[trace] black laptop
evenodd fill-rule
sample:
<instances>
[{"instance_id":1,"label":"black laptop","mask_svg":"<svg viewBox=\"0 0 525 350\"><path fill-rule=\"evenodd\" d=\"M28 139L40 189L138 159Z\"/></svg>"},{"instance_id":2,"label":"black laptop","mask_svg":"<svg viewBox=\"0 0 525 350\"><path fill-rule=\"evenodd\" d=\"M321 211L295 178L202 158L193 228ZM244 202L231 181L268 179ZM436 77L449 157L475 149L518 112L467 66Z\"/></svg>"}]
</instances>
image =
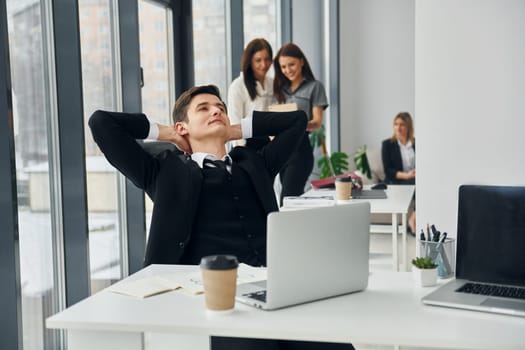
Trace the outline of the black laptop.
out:
<instances>
[{"instance_id":1,"label":"black laptop","mask_svg":"<svg viewBox=\"0 0 525 350\"><path fill-rule=\"evenodd\" d=\"M386 199L387 197L385 190L381 189L352 189L351 195L352 199Z\"/></svg>"},{"instance_id":2,"label":"black laptop","mask_svg":"<svg viewBox=\"0 0 525 350\"><path fill-rule=\"evenodd\" d=\"M525 316L525 187L509 186L462 185L459 190L456 267L456 278L423 298L422 302L426 304L521 316Z\"/></svg>"}]
</instances>

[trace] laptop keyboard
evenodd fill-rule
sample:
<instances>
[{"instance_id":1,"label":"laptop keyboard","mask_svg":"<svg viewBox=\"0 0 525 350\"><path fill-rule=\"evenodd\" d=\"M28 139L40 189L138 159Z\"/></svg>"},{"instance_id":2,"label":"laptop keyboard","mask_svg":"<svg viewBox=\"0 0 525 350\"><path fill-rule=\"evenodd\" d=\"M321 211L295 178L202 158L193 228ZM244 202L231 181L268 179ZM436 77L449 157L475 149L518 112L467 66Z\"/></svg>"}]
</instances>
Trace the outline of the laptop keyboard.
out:
<instances>
[{"instance_id":1,"label":"laptop keyboard","mask_svg":"<svg viewBox=\"0 0 525 350\"><path fill-rule=\"evenodd\" d=\"M478 294L490 296L505 297L510 298L521 299L525 300L525 288L503 286L491 285L476 283L467 283L457 290L457 292L467 293L474 294Z\"/></svg>"},{"instance_id":2,"label":"laptop keyboard","mask_svg":"<svg viewBox=\"0 0 525 350\"><path fill-rule=\"evenodd\" d=\"M245 296L254 299L264 302L266 302L266 290L263 290L259 291L245 294L242 296Z\"/></svg>"}]
</instances>

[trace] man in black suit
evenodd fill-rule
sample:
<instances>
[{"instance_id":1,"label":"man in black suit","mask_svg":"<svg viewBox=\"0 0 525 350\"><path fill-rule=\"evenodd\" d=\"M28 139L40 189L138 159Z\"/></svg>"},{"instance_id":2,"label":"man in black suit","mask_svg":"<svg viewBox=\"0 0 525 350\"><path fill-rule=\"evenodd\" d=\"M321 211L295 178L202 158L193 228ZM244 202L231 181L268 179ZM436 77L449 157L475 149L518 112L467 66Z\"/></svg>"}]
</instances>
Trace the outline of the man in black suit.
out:
<instances>
[{"instance_id":1,"label":"man in black suit","mask_svg":"<svg viewBox=\"0 0 525 350\"><path fill-rule=\"evenodd\" d=\"M144 264L198 264L201 257L207 254L233 254L238 256L239 261L255 265L265 265L266 219L267 214L278 209L273 190L273 179L296 147L306 124L306 118L302 112L272 113L256 112L244 122L244 135L241 125L230 125L225 106L216 87L210 86L189 88L177 101L173 113L174 125L167 126L150 123L144 114L136 114L96 111L91 117L89 123L95 140L108 160L137 186L145 191L154 202L151 226ZM236 147L227 155L226 141L260 135L275 135L275 139L258 153L246 147ZM172 142L192 156L182 156L177 152L165 151L154 157L144 150L135 140L149 138ZM206 164L205 159L231 161L227 171Z\"/></svg>"},{"instance_id":2,"label":"man in black suit","mask_svg":"<svg viewBox=\"0 0 525 350\"><path fill-rule=\"evenodd\" d=\"M252 118L244 118L239 125L230 125L225 105L216 86L210 85L190 88L178 98L173 111L173 126L152 124L143 113L136 114L96 111L89 120L94 139L110 163L118 169L137 186L145 191L154 202L154 206L144 265L155 263L166 264L198 264L203 256L214 254L233 254L242 262L257 266L266 265L266 217L271 212L279 210L273 188L273 180L295 150L304 134L307 122L305 113L301 111L277 113L254 112ZM271 349L315 347L314 343L212 337L212 349ZM173 142L190 156L185 156L173 151L166 151L154 156L145 151L135 140L146 138ZM275 136L273 140L258 151L245 147L235 147L228 155L225 144L230 140L253 137Z\"/></svg>"}]
</instances>

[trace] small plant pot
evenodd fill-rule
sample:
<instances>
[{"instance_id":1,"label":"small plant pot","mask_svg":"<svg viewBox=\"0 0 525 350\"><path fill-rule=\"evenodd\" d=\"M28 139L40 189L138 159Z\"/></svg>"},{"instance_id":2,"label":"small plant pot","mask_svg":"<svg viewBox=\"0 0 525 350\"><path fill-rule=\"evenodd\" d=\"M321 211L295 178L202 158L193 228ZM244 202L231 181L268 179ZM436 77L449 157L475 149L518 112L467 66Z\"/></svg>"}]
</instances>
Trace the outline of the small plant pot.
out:
<instances>
[{"instance_id":1,"label":"small plant pot","mask_svg":"<svg viewBox=\"0 0 525 350\"><path fill-rule=\"evenodd\" d=\"M412 266L413 277L416 285L424 287L428 287L433 286L437 284L438 271L437 267L430 269L422 269Z\"/></svg>"}]
</instances>

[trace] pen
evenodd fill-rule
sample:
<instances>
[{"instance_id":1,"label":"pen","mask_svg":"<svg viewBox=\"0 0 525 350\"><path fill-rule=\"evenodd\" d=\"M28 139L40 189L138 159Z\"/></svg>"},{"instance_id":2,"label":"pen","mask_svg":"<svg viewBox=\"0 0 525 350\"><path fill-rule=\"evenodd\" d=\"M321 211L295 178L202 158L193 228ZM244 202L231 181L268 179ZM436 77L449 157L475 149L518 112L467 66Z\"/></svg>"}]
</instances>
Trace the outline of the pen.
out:
<instances>
[{"instance_id":1,"label":"pen","mask_svg":"<svg viewBox=\"0 0 525 350\"><path fill-rule=\"evenodd\" d=\"M436 228L434 224L433 224L429 227L431 228L432 236L432 241L435 241L435 237L437 232Z\"/></svg>"},{"instance_id":2,"label":"pen","mask_svg":"<svg viewBox=\"0 0 525 350\"><path fill-rule=\"evenodd\" d=\"M431 237L429 225L427 222L427 228L426 226L427 234L427 240L430 241L431 241Z\"/></svg>"},{"instance_id":3,"label":"pen","mask_svg":"<svg viewBox=\"0 0 525 350\"><path fill-rule=\"evenodd\" d=\"M451 266L445 251L443 248L443 244L445 241L447 236L447 232L444 232L441 239L436 246L436 250L439 254L439 256L441 259L441 266L438 266L438 271L441 277L447 277L451 272Z\"/></svg>"},{"instance_id":4,"label":"pen","mask_svg":"<svg viewBox=\"0 0 525 350\"><path fill-rule=\"evenodd\" d=\"M424 249L424 256L428 256L428 244L425 240L425 234L423 229L421 229L420 236L420 242L424 242L422 246L421 245L421 249Z\"/></svg>"},{"instance_id":5,"label":"pen","mask_svg":"<svg viewBox=\"0 0 525 350\"><path fill-rule=\"evenodd\" d=\"M436 246L437 251L439 249L440 249L445 240L446 240L447 234L448 233L444 232L441 238L436 242L438 242Z\"/></svg>"},{"instance_id":6,"label":"pen","mask_svg":"<svg viewBox=\"0 0 525 350\"><path fill-rule=\"evenodd\" d=\"M435 242L439 242L441 233L439 232L441 231L437 231L434 233L433 240Z\"/></svg>"}]
</instances>

